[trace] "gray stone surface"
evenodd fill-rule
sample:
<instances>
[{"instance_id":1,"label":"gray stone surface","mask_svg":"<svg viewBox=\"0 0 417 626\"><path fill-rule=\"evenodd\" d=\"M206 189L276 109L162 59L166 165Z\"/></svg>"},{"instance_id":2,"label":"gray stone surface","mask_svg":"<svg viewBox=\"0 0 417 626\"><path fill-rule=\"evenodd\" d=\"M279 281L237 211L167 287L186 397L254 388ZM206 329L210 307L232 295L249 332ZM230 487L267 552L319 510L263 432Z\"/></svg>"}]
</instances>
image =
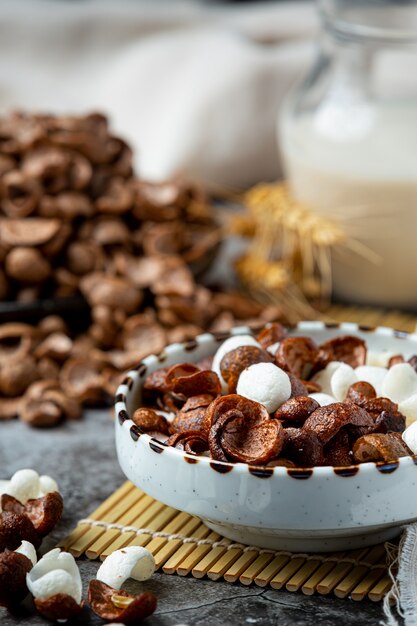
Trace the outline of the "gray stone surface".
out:
<instances>
[{"instance_id":1,"label":"gray stone surface","mask_svg":"<svg viewBox=\"0 0 417 626\"><path fill-rule=\"evenodd\" d=\"M381 606L368 602L355 603L349 600L338 600L333 597L308 597L298 594L220 582L183 578L156 573L152 580L143 583L142 588L154 591L159 599L157 613L146 621L147 626L171 626L182 624L193 626L242 626L246 625L267 626L339 626L379 625L382 615ZM60 524L42 545L42 553L52 548L78 521L93 510L122 483L124 478L116 460L113 442L113 425L109 411L89 411L81 422L68 423L61 427L48 431L33 430L18 422L0 424L0 478L8 478L16 470L25 467L32 467L41 473L48 473L58 480L64 497L65 512ZM47 623L33 612L27 600L19 615L11 615L0 608L0 626L24 625L36 626ZM88 580L94 577L98 564L81 559L79 564L86 587ZM98 625L104 623L85 608L82 613L72 624Z\"/></svg>"}]
</instances>

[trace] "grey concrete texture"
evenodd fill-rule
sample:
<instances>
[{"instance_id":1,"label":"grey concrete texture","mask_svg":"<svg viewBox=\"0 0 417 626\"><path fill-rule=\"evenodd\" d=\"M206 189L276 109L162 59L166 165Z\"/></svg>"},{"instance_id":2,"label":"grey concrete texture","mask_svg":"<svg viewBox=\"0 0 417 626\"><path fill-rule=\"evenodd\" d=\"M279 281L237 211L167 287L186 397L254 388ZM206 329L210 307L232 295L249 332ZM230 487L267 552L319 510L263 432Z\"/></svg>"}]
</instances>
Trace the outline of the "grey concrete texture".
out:
<instances>
[{"instance_id":1,"label":"grey concrete texture","mask_svg":"<svg viewBox=\"0 0 417 626\"><path fill-rule=\"evenodd\" d=\"M133 583L128 589L133 591L152 590L158 598L157 612L142 623L148 626L173 626L177 625L200 626L340 626L376 626L382 619L382 605L364 601L339 600L333 597L314 596L308 597L301 594L217 581L200 580L156 573L151 580L141 583ZM113 423L110 410L86 411L82 420L65 424L51 430L35 430L18 421L0 424L0 479L9 478L17 469L32 467L40 473L52 475L58 482L64 498L65 508L62 520L50 536L45 539L41 548L42 554L50 549L75 526L78 520L87 516L123 482L124 478L116 459L113 436ZM17 614L12 615L0 607L0 626L40 626L48 623L34 611L31 601L27 599ZM90 579L94 578L99 563L80 558L78 562L84 583L85 594ZM67 624L76 626L85 625L97 626L104 622L85 607L80 615Z\"/></svg>"}]
</instances>

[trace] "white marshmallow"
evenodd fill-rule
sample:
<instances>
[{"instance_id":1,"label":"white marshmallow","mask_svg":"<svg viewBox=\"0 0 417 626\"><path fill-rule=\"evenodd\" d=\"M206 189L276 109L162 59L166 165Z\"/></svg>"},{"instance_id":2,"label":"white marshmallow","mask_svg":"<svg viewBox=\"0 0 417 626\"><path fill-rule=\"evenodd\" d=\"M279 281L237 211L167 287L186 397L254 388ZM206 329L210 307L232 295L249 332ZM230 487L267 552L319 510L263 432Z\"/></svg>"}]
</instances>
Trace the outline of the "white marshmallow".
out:
<instances>
[{"instance_id":1,"label":"white marshmallow","mask_svg":"<svg viewBox=\"0 0 417 626\"><path fill-rule=\"evenodd\" d=\"M337 402L336 398L328 394L319 392L314 393L308 395L310 397L314 399L318 402L320 406L326 406L333 403Z\"/></svg>"},{"instance_id":2,"label":"white marshmallow","mask_svg":"<svg viewBox=\"0 0 417 626\"><path fill-rule=\"evenodd\" d=\"M291 397L291 383L287 374L281 369L272 363L256 363L243 370L239 377L237 385L237 394L259 403L263 404L270 414L273 412Z\"/></svg>"},{"instance_id":3,"label":"white marshmallow","mask_svg":"<svg viewBox=\"0 0 417 626\"><path fill-rule=\"evenodd\" d=\"M333 361L328 363L326 367L318 372L312 379L312 380L320 385L323 394L332 394L331 384L331 380L335 371L341 366L342 362L337 361Z\"/></svg>"},{"instance_id":4,"label":"white marshmallow","mask_svg":"<svg viewBox=\"0 0 417 626\"><path fill-rule=\"evenodd\" d=\"M399 405L399 410L402 414L406 416L408 422L414 422L417 418L417 394L413 394L413 395L403 401Z\"/></svg>"},{"instance_id":5,"label":"white marshmallow","mask_svg":"<svg viewBox=\"0 0 417 626\"><path fill-rule=\"evenodd\" d=\"M383 384L388 371L385 367L376 366L372 365L367 365L363 366L358 366L355 370L357 377L358 381L370 383L374 388L376 392L377 396L381 396L382 392Z\"/></svg>"},{"instance_id":6,"label":"white marshmallow","mask_svg":"<svg viewBox=\"0 0 417 626\"><path fill-rule=\"evenodd\" d=\"M41 475L39 478L39 482L40 492L42 496L52 492L57 492L59 491L57 482L52 478L49 476L45 475Z\"/></svg>"},{"instance_id":7,"label":"white marshmallow","mask_svg":"<svg viewBox=\"0 0 417 626\"><path fill-rule=\"evenodd\" d=\"M21 554L22 554L28 558L32 563L33 567L37 562L37 556L36 551L33 545L29 542L25 540L23 540L19 547L14 551Z\"/></svg>"},{"instance_id":8,"label":"white marshmallow","mask_svg":"<svg viewBox=\"0 0 417 626\"><path fill-rule=\"evenodd\" d=\"M39 480L39 476L37 472L31 469L23 469L16 472L12 477L6 490L6 493L13 496L21 502L24 503L31 499L37 498L40 490Z\"/></svg>"},{"instance_id":9,"label":"white marshmallow","mask_svg":"<svg viewBox=\"0 0 417 626\"><path fill-rule=\"evenodd\" d=\"M64 593L71 596L75 600L77 604L80 604L82 596L82 583L79 570L73 556L56 548L44 555L26 576L27 585L29 590L35 598L45 600L58 593Z\"/></svg>"},{"instance_id":10,"label":"white marshmallow","mask_svg":"<svg viewBox=\"0 0 417 626\"><path fill-rule=\"evenodd\" d=\"M397 403L401 403L408 398L417 393L417 374L411 365L407 363L401 363L395 365L388 370L382 386L382 394Z\"/></svg>"},{"instance_id":11,"label":"white marshmallow","mask_svg":"<svg viewBox=\"0 0 417 626\"><path fill-rule=\"evenodd\" d=\"M407 445L413 452L415 454L417 454L417 421L414 421L402 434L402 438Z\"/></svg>"},{"instance_id":12,"label":"white marshmallow","mask_svg":"<svg viewBox=\"0 0 417 626\"><path fill-rule=\"evenodd\" d=\"M339 401L345 400L349 387L358 380L357 376L354 369L346 363L340 363L339 367L335 370L331 378L330 383L332 395Z\"/></svg>"},{"instance_id":13,"label":"white marshmallow","mask_svg":"<svg viewBox=\"0 0 417 626\"><path fill-rule=\"evenodd\" d=\"M267 351L273 355L275 355L276 351L277 351L280 345L280 342L277 342L267 347Z\"/></svg>"},{"instance_id":14,"label":"white marshmallow","mask_svg":"<svg viewBox=\"0 0 417 626\"><path fill-rule=\"evenodd\" d=\"M52 491L60 491L55 480L48 476L44 475L40 477L36 471L32 469L23 469L16 472L9 481L0 481L0 494L5 493L14 497L24 504L30 499L35 499L43 496Z\"/></svg>"},{"instance_id":15,"label":"white marshmallow","mask_svg":"<svg viewBox=\"0 0 417 626\"><path fill-rule=\"evenodd\" d=\"M131 578L138 581L144 581L150 578L153 574L155 570L155 561L153 556L149 551L142 547L138 546L129 546L115 551L108 556L97 571L97 579L115 589L119 590L127 579Z\"/></svg>"},{"instance_id":16,"label":"white marshmallow","mask_svg":"<svg viewBox=\"0 0 417 626\"><path fill-rule=\"evenodd\" d=\"M212 370L218 374L222 387L222 392L227 394L228 387L221 375L220 369L220 365L223 358L227 353L239 347L246 346L251 346L262 347L257 340L251 335L237 335L229 338L220 345L214 356L212 366Z\"/></svg>"},{"instance_id":17,"label":"white marshmallow","mask_svg":"<svg viewBox=\"0 0 417 626\"><path fill-rule=\"evenodd\" d=\"M366 365L387 368L390 358L396 354L390 351L386 351L378 352L380 351L367 350L366 361Z\"/></svg>"}]
</instances>

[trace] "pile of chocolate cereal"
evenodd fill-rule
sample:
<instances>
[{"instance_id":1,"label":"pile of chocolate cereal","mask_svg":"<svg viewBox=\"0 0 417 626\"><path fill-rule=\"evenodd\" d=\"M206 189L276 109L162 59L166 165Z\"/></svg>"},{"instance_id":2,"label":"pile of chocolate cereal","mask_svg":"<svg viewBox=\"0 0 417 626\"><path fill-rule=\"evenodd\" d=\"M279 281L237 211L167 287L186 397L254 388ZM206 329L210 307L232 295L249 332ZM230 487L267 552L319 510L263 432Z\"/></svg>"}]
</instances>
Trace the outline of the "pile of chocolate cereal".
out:
<instances>
[{"instance_id":1,"label":"pile of chocolate cereal","mask_svg":"<svg viewBox=\"0 0 417 626\"><path fill-rule=\"evenodd\" d=\"M93 114L82 117L60 117L14 113L0 120L0 301L32 302L47 298L83 296L91 309L91 323L85 333L75 335L61 317L49 316L36 325L9 323L0 326L0 421L19 416L32 426L53 426L65 418L74 419L80 416L82 406L110 403L121 374L147 354L161 351L167 343L189 339L206 329L225 330L237 323L250 323L259 318L265 322L280 319L281 311L273 306L265 310L249 297L207 288L196 279L215 254L219 240L219 232L207 196L198 186L182 183L152 184L133 176L131 150L124 141L112 135L104 115Z\"/></svg>"},{"instance_id":2,"label":"pile of chocolate cereal","mask_svg":"<svg viewBox=\"0 0 417 626\"><path fill-rule=\"evenodd\" d=\"M308 336L287 336L283 326L275 323L267 325L258 335L235 335L226 340L218 349L215 355L199 363L181 363L150 373L144 383L143 406L136 409L132 419L141 432L150 434L169 445L192 455L205 455L222 462L240 462L271 467L345 466L369 461L386 462L413 454L403 438L407 417L415 414L417 378L416 356L406 361L401 355L373 354L361 338L353 336L339 336L318 345Z\"/></svg>"}]
</instances>

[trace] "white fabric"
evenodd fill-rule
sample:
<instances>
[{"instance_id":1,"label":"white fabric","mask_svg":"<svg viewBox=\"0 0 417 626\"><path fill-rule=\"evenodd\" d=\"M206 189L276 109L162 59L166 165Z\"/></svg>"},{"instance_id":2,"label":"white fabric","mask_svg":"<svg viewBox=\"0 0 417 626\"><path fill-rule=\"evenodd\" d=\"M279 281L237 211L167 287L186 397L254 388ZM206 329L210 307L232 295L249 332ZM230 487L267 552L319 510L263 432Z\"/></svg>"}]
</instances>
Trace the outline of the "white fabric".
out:
<instances>
[{"instance_id":1,"label":"white fabric","mask_svg":"<svg viewBox=\"0 0 417 626\"><path fill-rule=\"evenodd\" d=\"M383 623L383 626L400 626L400 623L406 626L417 626L417 523L407 525L400 541L397 555L391 558L391 562L389 572L393 585L391 590L387 594L384 599L383 606L384 614L386 619ZM401 623L394 614L393 603L398 614L402 618ZM387 544L388 555L390 556L391 548L390 544ZM399 569L395 576L395 569Z\"/></svg>"},{"instance_id":2,"label":"white fabric","mask_svg":"<svg viewBox=\"0 0 417 626\"><path fill-rule=\"evenodd\" d=\"M263 179L275 179L280 173L276 136L277 113L283 97L295 80L312 63L316 22L313 4L299 2L277 3L258 3L236 7L205 5L190 1L180 2L86 0L82 2L42 0L5 0L0 5L0 113L14 108L54 112L82 112L93 109L105 111L111 116L113 127L131 143L137 153L137 167L144 177L159 179L182 174L215 185L243 187Z\"/></svg>"}]
</instances>

